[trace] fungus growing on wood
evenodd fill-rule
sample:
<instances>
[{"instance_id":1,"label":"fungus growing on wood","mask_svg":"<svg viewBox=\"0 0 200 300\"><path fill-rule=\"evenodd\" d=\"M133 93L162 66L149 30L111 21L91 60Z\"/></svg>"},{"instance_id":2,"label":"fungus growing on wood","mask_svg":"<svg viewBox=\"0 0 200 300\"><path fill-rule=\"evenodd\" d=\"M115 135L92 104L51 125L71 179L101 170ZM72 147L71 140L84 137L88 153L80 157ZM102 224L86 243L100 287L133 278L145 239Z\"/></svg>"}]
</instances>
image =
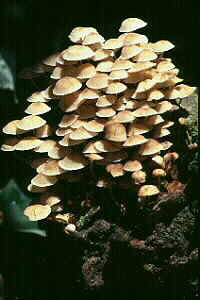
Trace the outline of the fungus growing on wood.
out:
<instances>
[{"instance_id":1,"label":"fungus growing on wood","mask_svg":"<svg viewBox=\"0 0 200 300\"><path fill-rule=\"evenodd\" d=\"M88 181L98 187L110 187L114 184L128 186L133 185L141 199L161 193L157 186L151 184L152 180L159 185L160 178L168 175L179 155L175 152L169 153L168 149L173 145L169 129L177 122L184 123L180 117L176 122L177 107L176 98L181 99L190 95L194 92L195 88L184 84L178 84L184 80L177 76L179 71L169 58L163 57L175 46L171 42L164 40L150 43L145 35L133 32L146 26L146 22L137 18L128 18L122 22L119 29L120 35L106 40L94 27L75 27L68 36L72 44L61 52L54 54L43 60L42 64L49 73L50 78L48 87L41 91L37 91L27 98L28 104L23 118L11 121L3 127L3 133L14 136L6 139L1 147L2 151L29 151L34 156L32 166L37 174L33 178L28 186L28 191L35 193L41 193L40 204L32 205L25 209L25 214L32 220L39 220L49 216L53 208L59 210L55 206L66 200L62 198L62 190L66 190L66 184L80 182L87 175ZM76 228L71 219L69 224L65 227L65 233L74 232ZM57 215L54 220L66 222L67 211L62 214ZM52 114L57 114L59 118L52 119Z\"/></svg>"}]
</instances>

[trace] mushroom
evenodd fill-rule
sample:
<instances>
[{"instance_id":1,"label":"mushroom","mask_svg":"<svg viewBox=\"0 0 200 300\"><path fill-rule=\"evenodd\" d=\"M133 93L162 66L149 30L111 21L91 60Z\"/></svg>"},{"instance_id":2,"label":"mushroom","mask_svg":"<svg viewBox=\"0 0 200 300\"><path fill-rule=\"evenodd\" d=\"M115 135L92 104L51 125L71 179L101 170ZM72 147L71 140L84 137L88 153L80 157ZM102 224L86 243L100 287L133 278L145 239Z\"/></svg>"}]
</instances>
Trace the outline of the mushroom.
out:
<instances>
[{"instance_id":1,"label":"mushroom","mask_svg":"<svg viewBox=\"0 0 200 300\"><path fill-rule=\"evenodd\" d=\"M74 27L68 37L72 43L65 49L46 58L31 71L27 71L25 75L31 78L36 75L45 73L50 79L50 84L42 90L34 92L26 99L28 104L21 119L12 120L3 127L3 134L14 136L6 139L1 147L2 151L29 151L31 156L31 165L36 173L28 186L28 191L41 194L39 207L27 208L26 213L33 218L43 218L53 212L49 219L67 222L63 202L65 196L66 184L73 188L81 181L101 187L109 187L115 184L120 188L129 188L138 191L139 200L144 198L159 194L159 187L149 184L153 181L160 185L161 179L167 174L177 181L177 172L175 161L178 157L177 152L170 152L170 147L174 146L167 138L170 134L170 126L175 132L177 122L185 124L184 120L178 116L176 100L189 96L194 92L195 88L182 83L183 79L178 77L179 71L170 58L162 57L164 53L174 48L173 44L166 40L151 42L146 35L133 32L138 29L145 27L147 23L137 18L128 18L121 22L118 37L106 40L94 27ZM76 228L72 221L68 223L65 232L74 232ZM66 205L80 213L71 198ZM86 204L85 208L89 209L90 199L79 203L79 209Z\"/></svg>"}]
</instances>

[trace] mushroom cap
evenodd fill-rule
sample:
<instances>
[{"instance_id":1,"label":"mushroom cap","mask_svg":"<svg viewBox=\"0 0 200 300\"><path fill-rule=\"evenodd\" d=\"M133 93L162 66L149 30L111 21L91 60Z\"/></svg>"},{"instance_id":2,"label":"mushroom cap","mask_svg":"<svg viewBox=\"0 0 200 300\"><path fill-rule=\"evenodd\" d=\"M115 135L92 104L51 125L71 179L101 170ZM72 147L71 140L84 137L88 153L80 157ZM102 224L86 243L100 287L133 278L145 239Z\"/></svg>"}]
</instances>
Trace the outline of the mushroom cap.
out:
<instances>
[{"instance_id":1,"label":"mushroom cap","mask_svg":"<svg viewBox=\"0 0 200 300\"><path fill-rule=\"evenodd\" d=\"M141 145L139 150L139 154L144 155L150 155L160 152L160 151L164 149L163 148L162 144L157 141L154 139L149 139L146 143Z\"/></svg>"},{"instance_id":2,"label":"mushroom cap","mask_svg":"<svg viewBox=\"0 0 200 300\"><path fill-rule=\"evenodd\" d=\"M74 215L70 213L65 213L67 214L57 214L55 217L56 220L61 222L65 224L68 224L74 221L75 221Z\"/></svg>"},{"instance_id":3,"label":"mushroom cap","mask_svg":"<svg viewBox=\"0 0 200 300\"><path fill-rule=\"evenodd\" d=\"M59 124L57 125L62 128L66 128L70 126L76 121L78 120L79 116L76 114L67 114L63 116Z\"/></svg>"},{"instance_id":4,"label":"mushroom cap","mask_svg":"<svg viewBox=\"0 0 200 300\"><path fill-rule=\"evenodd\" d=\"M133 116L136 117L144 117L151 116L157 114L158 114L158 112L149 106L148 105L144 105L139 108L133 111Z\"/></svg>"},{"instance_id":5,"label":"mushroom cap","mask_svg":"<svg viewBox=\"0 0 200 300\"><path fill-rule=\"evenodd\" d=\"M134 171L131 175L132 179L134 179L134 183L136 184L140 184L145 183L146 179L146 173L144 171L140 170L136 171Z\"/></svg>"},{"instance_id":6,"label":"mushroom cap","mask_svg":"<svg viewBox=\"0 0 200 300\"><path fill-rule=\"evenodd\" d=\"M19 140L20 139L16 138L12 137L14 138L9 138L4 141L4 144L1 145L1 150L4 151L15 151L16 149L16 145L18 144Z\"/></svg>"},{"instance_id":7,"label":"mushroom cap","mask_svg":"<svg viewBox=\"0 0 200 300\"><path fill-rule=\"evenodd\" d=\"M158 41L154 43L153 42L152 48L153 46L153 51L158 52L158 53L168 51L174 48L175 47L170 41L166 40L162 40Z\"/></svg>"},{"instance_id":8,"label":"mushroom cap","mask_svg":"<svg viewBox=\"0 0 200 300\"><path fill-rule=\"evenodd\" d=\"M25 113L32 115L38 115L46 113L52 109L46 104L41 102L35 102L37 103L32 103L26 108Z\"/></svg>"},{"instance_id":9,"label":"mushroom cap","mask_svg":"<svg viewBox=\"0 0 200 300\"><path fill-rule=\"evenodd\" d=\"M92 120L90 121L85 123L83 126L85 129L91 132L102 132L104 129L105 121L103 120Z\"/></svg>"},{"instance_id":10,"label":"mushroom cap","mask_svg":"<svg viewBox=\"0 0 200 300\"><path fill-rule=\"evenodd\" d=\"M160 193L159 189L154 185L145 185L141 186L138 192L138 196L141 197L146 197L156 195Z\"/></svg>"},{"instance_id":11,"label":"mushroom cap","mask_svg":"<svg viewBox=\"0 0 200 300\"><path fill-rule=\"evenodd\" d=\"M30 206L29 206L25 208L24 213L24 215L28 217L30 221L36 221L44 219L50 215L51 211L51 207L48 205L35 204Z\"/></svg>"},{"instance_id":12,"label":"mushroom cap","mask_svg":"<svg viewBox=\"0 0 200 300\"><path fill-rule=\"evenodd\" d=\"M34 92L32 95L27 98L27 101L30 102L49 102L49 99L46 99L42 94L42 92Z\"/></svg>"},{"instance_id":13,"label":"mushroom cap","mask_svg":"<svg viewBox=\"0 0 200 300\"><path fill-rule=\"evenodd\" d=\"M74 46L69 46L67 49L62 52L62 58L65 60L75 61L88 59L94 56L95 54L95 53L90 47L82 45L72 45Z\"/></svg>"},{"instance_id":14,"label":"mushroom cap","mask_svg":"<svg viewBox=\"0 0 200 300\"><path fill-rule=\"evenodd\" d=\"M90 154L85 154L84 156L88 158L90 161L94 161L103 160L104 158L104 157L98 154L92 153Z\"/></svg>"},{"instance_id":15,"label":"mushroom cap","mask_svg":"<svg viewBox=\"0 0 200 300\"><path fill-rule=\"evenodd\" d=\"M39 187L32 184L30 184L27 186L27 190L30 192L35 193L42 193L47 191L48 187Z\"/></svg>"},{"instance_id":16,"label":"mushroom cap","mask_svg":"<svg viewBox=\"0 0 200 300\"><path fill-rule=\"evenodd\" d=\"M125 175L124 174L123 165L120 163L116 163L118 164L108 164L106 167L107 172L109 172L113 177L117 177Z\"/></svg>"},{"instance_id":17,"label":"mushroom cap","mask_svg":"<svg viewBox=\"0 0 200 300\"><path fill-rule=\"evenodd\" d=\"M146 79L138 83L138 85L136 89L135 93L140 93L145 92L151 89L155 86L156 83L155 83L154 79Z\"/></svg>"},{"instance_id":18,"label":"mushroom cap","mask_svg":"<svg viewBox=\"0 0 200 300\"><path fill-rule=\"evenodd\" d=\"M126 130L125 126L120 123L113 123L106 126L105 127L105 138L110 141L119 142L123 142L127 139Z\"/></svg>"},{"instance_id":19,"label":"mushroom cap","mask_svg":"<svg viewBox=\"0 0 200 300\"><path fill-rule=\"evenodd\" d=\"M174 76L174 72L168 71L166 72L159 72L155 73L154 77L153 75L153 80L157 83L162 83L167 81L173 78Z\"/></svg>"},{"instance_id":20,"label":"mushroom cap","mask_svg":"<svg viewBox=\"0 0 200 300\"><path fill-rule=\"evenodd\" d=\"M154 169L152 173L153 176L156 177L165 177L167 175L165 171L166 170L160 169Z\"/></svg>"},{"instance_id":21,"label":"mushroom cap","mask_svg":"<svg viewBox=\"0 0 200 300\"><path fill-rule=\"evenodd\" d=\"M48 152L55 144L56 146L56 141L49 139L45 139L47 140L42 141L38 147L34 148L33 152L34 150L34 152L43 153Z\"/></svg>"},{"instance_id":22,"label":"mushroom cap","mask_svg":"<svg viewBox=\"0 0 200 300\"><path fill-rule=\"evenodd\" d=\"M78 139L74 140L70 139L69 135L65 135L63 139L58 142L59 144L60 145L66 147L68 147L78 145L85 142L87 140L85 139Z\"/></svg>"},{"instance_id":23,"label":"mushroom cap","mask_svg":"<svg viewBox=\"0 0 200 300\"><path fill-rule=\"evenodd\" d=\"M107 40L103 45L103 49L112 50L116 50L122 47L123 46L123 42L116 38L114 38Z\"/></svg>"},{"instance_id":24,"label":"mushroom cap","mask_svg":"<svg viewBox=\"0 0 200 300\"><path fill-rule=\"evenodd\" d=\"M91 32L93 33L89 33L84 39L82 43L84 45L90 45L98 43L103 43L105 41L103 36L101 35L96 32Z\"/></svg>"},{"instance_id":25,"label":"mushroom cap","mask_svg":"<svg viewBox=\"0 0 200 300\"><path fill-rule=\"evenodd\" d=\"M65 154L66 156L66 150L67 152L66 148L61 146L62 145L56 144L53 147L52 146L48 152L48 156L53 159L59 159L64 158Z\"/></svg>"},{"instance_id":26,"label":"mushroom cap","mask_svg":"<svg viewBox=\"0 0 200 300\"><path fill-rule=\"evenodd\" d=\"M99 91L97 90L86 88L83 90L82 90L81 94L84 100L85 99L95 99L99 98Z\"/></svg>"},{"instance_id":27,"label":"mushroom cap","mask_svg":"<svg viewBox=\"0 0 200 300\"><path fill-rule=\"evenodd\" d=\"M169 101L161 101L160 103L156 104L155 108L158 113L161 114L171 110L173 106Z\"/></svg>"},{"instance_id":28,"label":"mushroom cap","mask_svg":"<svg viewBox=\"0 0 200 300\"><path fill-rule=\"evenodd\" d=\"M141 62L133 63L131 68L127 71L130 73L144 71L150 69L156 65L156 63L149 61L144 61L146 62Z\"/></svg>"},{"instance_id":29,"label":"mushroom cap","mask_svg":"<svg viewBox=\"0 0 200 300\"><path fill-rule=\"evenodd\" d=\"M187 85L183 84L179 84L181 85L178 85L174 87L170 88L167 90L166 90L165 94L165 98L167 99L171 99L182 98L187 97L194 93L194 92L196 89L195 87L191 87Z\"/></svg>"},{"instance_id":30,"label":"mushroom cap","mask_svg":"<svg viewBox=\"0 0 200 300\"><path fill-rule=\"evenodd\" d=\"M59 65L61 66L56 66L53 71L50 77L57 80L63 78L61 77L69 76L76 77L77 75L78 70L76 66L71 65L67 66Z\"/></svg>"},{"instance_id":31,"label":"mushroom cap","mask_svg":"<svg viewBox=\"0 0 200 300\"><path fill-rule=\"evenodd\" d=\"M122 111L118 113L116 113L118 114L114 116L112 120L115 122L124 123L128 123L132 122L135 118L134 113L130 111L126 110L125 110L123 111Z\"/></svg>"},{"instance_id":32,"label":"mushroom cap","mask_svg":"<svg viewBox=\"0 0 200 300\"><path fill-rule=\"evenodd\" d=\"M59 175L65 172L58 164L58 161L53 159L49 159L49 160L40 166L38 170L41 174L48 176L54 176Z\"/></svg>"},{"instance_id":33,"label":"mushroom cap","mask_svg":"<svg viewBox=\"0 0 200 300\"><path fill-rule=\"evenodd\" d=\"M88 161L83 155L76 152L69 152L63 159L59 161L59 166L63 169L69 171L78 170L86 167L88 163Z\"/></svg>"},{"instance_id":34,"label":"mushroom cap","mask_svg":"<svg viewBox=\"0 0 200 300\"><path fill-rule=\"evenodd\" d=\"M135 45L131 45L129 46L124 46L121 51L120 59L129 59L137 55L142 51L144 50L142 48Z\"/></svg>"},{"instance_id":35,"label":"mushroom cap","mask_svg":"<svg viewBox=\"0 0 200 300\"><path fill-rule=\"evenodd\" d=\"M114 152L119 151L121 147L115 144L110 141L104 140L99 140L94 143L95 148L100 152Z\"/></svg>"},{"instance_id":36,"label":"mushroom cap","mask_svg":"<svg viewBox=\"0 0 200 300\"><path fill-rule=\"evenodd\" d=\"M125 147L130 147L140 145L145 143L149 140L144 137L145 136L139 135L134 135L136 136L132 136L128 137L128 138L123 145Z\"/></svg>"},{"instance_id":37,"label":"mushroom cap","mask_svg":"<svg viewBox=\"0 0 200 300\"><path fill-rule=\"evenodd\" d=\"M105 59L113 55L113 51L111 50L102 49L98 49L97 51L96 49L94 56L92 58L93 61L100 61Z\"/></svg>"},{"instance_id":38,"label":"mushroom cap","mask_svg":"<svg viewBox=\"0 0 200 300\"><path fill-rule=\"evenodd\" d=\"M89 141L91 142L87 143L82 152L86 154L96 154L102 152L100 151L95 148L95 142L93 141Z\"/></svg>"},{"instance_id":39,"label":"mushroom cap","mask_svg":"<svg viewBox=\"0 0 200 300\"><path fill-rule=\"evenodd\" d=\"M31 150L34 149L34 148L39 146L42 142L41 140L35 137L26 137L22 139L16 144L16 148L14 149L21 151Z\"/></svg>"},{"instance_id":40,"label":"mushroom cap","mask_svg":"<svg viewBox=\"0 0 200 300\"><path fill-rule=\"evenodd\" d=\"M54 185L58 180L59 179L55 176L48 176L41 174L37 174L36 176L32 178L31 183L32 184L38 187L46 187Z\"/></svg>"},{"instance_id":41,"label":"mushroom cap","mask_svg":"<svg viewBox=\"0 0 200 300\"><path fill-rule=\"evenodd\" d=\"M114 95L102 95L104 96L100 96L97 100L96 105L98 107L108 107L113 105L111 104L114 104L117 99L118 98Z\"/></svg>"},{"instance_id":42,"label":"mushroom cap","mask_svg":"<svg viewBox=\"0 0 200 300\"><path fill-rule=\"evenodd\" d=\"M40 117L38 116L30 115L28 116L27 116L18 121L17 125L17 129L18 128L22 130L31 130L36 129L46 124L46 121Z\"/></svg>"},{"instance_id":43,"label":"mushroom cap","mask_svg":"<svg viewBox=\"0 0 200 300\"><path fill-rule=\"evenodd\" d=\"M158 72L164 72L169 71L175 68L175 66L172 62L167 60L162 60L164 61L161 61L157 64L156 69Z\"/></svg>"},{"instance_id":44,"label":"mushroom cap","mask_svg":"<svg viewBox=\"0 0 200 300\"><path fill-rule=\"evenodd\" d=\"M93 89L102 89L107 87L108 85L108 75L103 73L98 73L87 81L86 84L87 87Z\"/></svg>"},{"instance_id":45,"label":"mushroom cap","mask_svg":"<svg viewBox=\"0 0 200 300\"><path fill-rule=\"evenodd\" d=\"M66 225L64 229L65 233L70 234L68 233L72 233L76 231L76 228L75 224L68 224L67 227Z\"/></svg>"},{"instance_id":46,"label":"mushroom cap","mask_svg":"<svg viewBox=\"0 0 200 300\"><path fill-rule=\"evenodd\" d=\"M144 124L146 124L148 126L153 126L161 123L165 121L164 120L160 115L151 115L153 116L149 116L145 119Z\"/></svg>"},{"instance_id":47,"label":"mushroom cap","mask_svg":"<svg viewBox=\"0 0 200 300\"><path fill-rule=\"evenodd\" d=\"M162 167L164 167L164 160L162 156L158 155L154 155L151 159L152 159L152 161L156 163L158 165Z\"/></svg>"},{"instance_id":48,"label":"mushroom cap","mask_svg":"<svg viewBox=\"0 0 200 300\"><path fill-rule=\"evenodd\" d=\"M173 144L173 143L169 141L165 141L160 144L162 144L163 150L168 150Z\"/></svg>"},{"instance_id":49,"label":"mushroom cap","mask_svg":"<svg viewBox=\"0 0 200 300\"><path fill-rule=\"evenodd\" d=\"M109 80L117 80L124 79L128 77L128 74L126 70L113 70L109 75Z\"/></svg>"},{"instance_id":50,"label":"mushroom cap","mask_svg":"<svg viewBox=\"0 0 200 300\"><path fill-rule=\"evenodd\" d=\"M114 61L112 57L108 57L108 58L104 60L99 62L96 67L96 71L99 72L111 72Z\"/></svg>"},{"instance_id":51,"label":"mushroom cap","mask_svg":"<svg viewBox=\"0 0 200 300\"><path fill-rule=\"evenodd\" d=\"M91 27L75 27L71 32L68 37L69 37L70 40L75 43L79 43L82 42L87 35L93 32L97 33L97 30L95 28Z\"/></svg>"},{"instance_id":52,"label":"mushroom cap","mask_svg":"<svg viewBox=\"0 0 200 300\"><path fill-rule=\"evenodd\" d=\"M137 135L143 134L149 132L151 129L151 127L146 125L146 124L143 123L145 122L138 121L134 121L129 125L128 132L128 136Z\"/></svg>"},{"instance_id":53,"label":"mushroom cap","mask_svg":"<svg viewBox=\"0 0 200 300\"><path fill-rule=\"evenodd\" d=\"M93 66L93 65L89 63L84 63L86 64L81 64L77 69L77 78L80 79L87 79L92 77L95 76L96 72L95 66Z\"/></svg>"},{"instance_id":54,"label":"mushroom cap","mask_svg":"<svg viewBox=\"0 0 200 300\"><path fill-rule=\"evenodd\" d=\"M168 152L168 153L164 155L163 160L164 158L164 162L166 162L170 160L170 161L174 161L178 159L179 158L179 154L175 152Z\"/></svg>"},{"instance_id":55,"label":"mushroom cap","mask_svg":"<svg viewBox=\"0 0 200 300\"><path fill-rule=\"evenodd\" d=\"M147 92L147 101L155 100L159 100L164 98L165 96L163 92L158 89L152 89L148 91Z\"/></svg>"},{"instance_id":56,"label":"mushroom cap","mask_svg":"<svg viewBox=\"0 0 200 300\"><path fill-rule=\"evenodd\" d=\"M119 32L129 32L134 31L141 28L145 27L147 24L147 23L140 19L136 18L128 18L124 20L121 24L120 29L119 27Z\"/></svg>"},{"instance_id":57,"label":"mushroom cap","mask_svg":"<svg viewBox=\"0 0 200 300\"><path fill-rule=\"evenodd\" d=\"M71 133L69 134L69 138L73 140L78 140L89 139L94 137L98 134L97 132L93 132L89 131L82 127L76 129Z\"/></svg>"},{"instance_id":58,"label":"mushroom cap","mask_svg":"<svg viewBox=\"0 0 200 300\"><path fill-rule=\"evenodd\" d=\"M129 160L131 161L127 161L123 167L124 170L128 172L132 172L137 171L142 169L142 167L141 163L137 160Z\"/></svg>"},{"instance_id":59,"label":"mushroom cap","mask_svg":"<svg viewBox=\"0 0 200 300\"><path fill-rule=\"evenodd\" d=\"M134 61L139 62L145 62L153 60L155 60L157 57L156 52L155 54L152 50L148 49L143 49L139 54L134 57Z\"/></svg>"},{"instance_id":60,"label":"mushroom cap","mask_svg":"<svg viewBox=\"0 0 200 300\"><path fill-rule=\"evenodd\" d=\"M77 91L81 88L82 85L80 81L77 79L73 77L69 76L66 76L57 81L55 86L53 90L54 95L61 96L62 96L66 95L71 94Z\"/></svg>"},{"instance_id":61,"label":"mushroom cap","mask_svg":"<svg viewBox=\"0 0 200 300\"><path fill-rule=\"evenodd\" d=\"M110 83L109 83L105 91L108 94L118 94L124 92L127 88L127 86L121 82L112 82Z\"/></svg>"},{"instance_id":62,"label":"mushroom cap","mask_svg":"<svg viewBox=\"0 0 200 300\"><path fill-rule=\"evenodd\" d=\"M125 33L121 35L118 38L119 40L123 42L123 46L130 46L135 44L144 43L148 43L148 38L144 35L136 33Z\"/></svg>"},{"instance_id":63,"label":"mushroom cap","mask_svg":"<svg viewBox=\"0 0 200 300\"><path fill-rule=\"evenodd\" d=\"M99 107L96 113L96 116L106 118L114 116L116 113L115 109L111 107Z\"/></svg>"},{"instance_id":64,"label":"mushroom cap","mask_svg":"<svg viewBox=\"0 0 200 300\"><path fill-rule=\"evenodd\" d=\"M61 198L56 194L52 192L47 192L43 194L40 197L40 203L43 205L49 205L51 207L61 202Z\"/></svg>"},{"instance_id":65,"label":"mushroom cap","mask_svg":"<svg viewBox=\"0 0 200 300\"><path fill-rule=\"evenodd\" d=\"M133 63L131 61L123 59L118 59L113 63L112 67L112 71L117 70L123 70L130 69L132 67Z\"/></svg>"},{"instance_id":66,"label":"mushroom cap","mask_svg":"<svg viewBox=\"0 0 200 300\"><path fill-rule=\"evenodd\" d=\"M12 135L16 135L25 133L27 131L22 130L17 127L17 125L19 121L20 120L14 120L12 121L11 121L4 126L2 130L3 132L3 133Z\"/></svg>"}]
</instances>

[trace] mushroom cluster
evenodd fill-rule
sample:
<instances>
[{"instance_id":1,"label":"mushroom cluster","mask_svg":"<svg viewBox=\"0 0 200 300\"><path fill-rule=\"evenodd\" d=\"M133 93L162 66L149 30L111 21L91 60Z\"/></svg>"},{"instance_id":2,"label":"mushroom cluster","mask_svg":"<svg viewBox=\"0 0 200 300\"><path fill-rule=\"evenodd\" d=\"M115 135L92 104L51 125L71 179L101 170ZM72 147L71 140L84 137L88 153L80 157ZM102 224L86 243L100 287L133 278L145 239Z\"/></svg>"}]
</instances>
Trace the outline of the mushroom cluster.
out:
<instances>
[{"instance_id":1,"label":"mushroom cluster","mask_svg":"<svg viewBox=\"0 0 200 300\"><path fill-rule=\"evenodd\" d=\"M193 93L195 88L181 83L184 80L178 77L179 70L175 66L170 58L164 57L165 53L175 46L167 40L149 42L147 36L134 32L148 24L137 18L128 18L122 22L119 30L120 36L106 40L92 27L75 27L68 37L73 44L66 49L49 57L42 62L43 70L50 73L50 85L44 90L33 93L27 100L29 104L25 110L26 116L19 120L10 121L3 129L3 133L15 136L7 139L1 147L2 151L30 151L38 156L30 163L37 173L28 186L28 191L42 193L39 204L32 205L25 209L25 214L32 220L40 220L50 215L53 207L64 200L57 194L58 186L81 180L85 172L91 172L91 181L98 187L106 187L114 182L124 187L132 187L137 193L140 198L160 194L160 183L170 170L171 163L178 158L178 153L167 151L173 145L168 137L174 122L168 119L169 112L176 115L177 106L175 100L186 97ZM73 217L69 214L59 214L56 219L67 224L73 223Z\"/></svg>"}]
</instances>

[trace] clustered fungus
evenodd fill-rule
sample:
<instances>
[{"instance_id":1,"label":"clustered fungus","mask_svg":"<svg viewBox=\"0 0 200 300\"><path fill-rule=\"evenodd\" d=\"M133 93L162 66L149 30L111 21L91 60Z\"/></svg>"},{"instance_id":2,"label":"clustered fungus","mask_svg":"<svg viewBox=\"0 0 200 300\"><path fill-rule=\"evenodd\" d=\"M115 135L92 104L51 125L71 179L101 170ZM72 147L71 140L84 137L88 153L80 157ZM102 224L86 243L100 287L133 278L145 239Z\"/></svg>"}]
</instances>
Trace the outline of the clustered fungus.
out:
<instances>
[{"instance_id":1,"label":"clustered fungus","mask_svg":"<svg viewBox=\"0 0 200 300\"><path fill-rule=\"evenodd\" d=\"M128 18L122 22L119 30L120 36L106 40L93 27L75 27L69 35L70 42L75 43L64 50L49 57L42 62L40 69L50 74L50 85L44 90L33 93L27 100L30 103L25 110L26 116L19 120L14 120L10 122L3 128L3 132L14 137L7 138L1 148L4 151L31 151L37 157L30 163L37 173L27 187L30 192L41 193L40 204L31 205L25 209L25 215L32 220L40 220L50 216L52 212L57 212L55 219L60 222L67 224L65 231L74 231L76 227L72 225L74 218L72 214L61 213L63 200L59 192L60 186L65 186L66 182L80 182L85 174L83 170L88 173L95 167L95 177L92 172L90 179L94 185L100 188L107 187L116 182L123 187L130 187L135 190L140 199L159 194L162 180L167 176L174 162L178 157L178 153L167 151L173 144L170 140L170 129L173 130L174 122L168 119L169 113L176 114L177 106L175 100L184 98L192 94L195 88L181 83L183 79L178 77L179 71L172 62L170 58L165 58L165 53L175 46L167 40L162 40L150 43L146 35L133 32L144 27L148 24L137 18ZM58 120L51 117L52 111L57 112Z\"/></svg>"}]
</instances>

